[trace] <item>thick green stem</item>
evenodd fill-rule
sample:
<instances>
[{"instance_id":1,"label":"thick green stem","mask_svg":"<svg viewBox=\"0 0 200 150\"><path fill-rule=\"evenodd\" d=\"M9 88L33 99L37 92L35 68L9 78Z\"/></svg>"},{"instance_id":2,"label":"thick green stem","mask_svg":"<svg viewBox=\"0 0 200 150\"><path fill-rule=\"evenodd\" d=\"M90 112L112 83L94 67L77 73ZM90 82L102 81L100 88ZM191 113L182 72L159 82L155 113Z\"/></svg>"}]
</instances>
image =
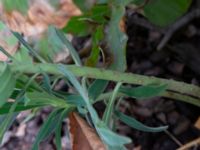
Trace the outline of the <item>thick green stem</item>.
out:
<instances>
[{"instance_id":1,"label":"thick green stem","mask_svg":"<svg viewBox=\"0 0 200 150\"><path fill-rule=\"evenodd\" d=\"M141 75L130 73L126 73L108 70L95 68L85 67L80 67L72 65L64 65L76 76L81 76L91 78L107 80L126 83L133 84L141 85L145 85L155 83L162 84L166 84L168 85L167 90L174 91L179 93L188 95L200 98L200 89L199 87L194 85L172 80L158 78L156 77L152 77ZM10 65L13 72L28 73L32 73L45 72L50 74L61 75L62 75L60 71L58 69L58 65L56 64L43 64L37 63L39 64L34 64L34 66L30 64L14 65ZM0 72L2 72L4 65L3 63L0 63Z\"/></svg>"}]
</instances>

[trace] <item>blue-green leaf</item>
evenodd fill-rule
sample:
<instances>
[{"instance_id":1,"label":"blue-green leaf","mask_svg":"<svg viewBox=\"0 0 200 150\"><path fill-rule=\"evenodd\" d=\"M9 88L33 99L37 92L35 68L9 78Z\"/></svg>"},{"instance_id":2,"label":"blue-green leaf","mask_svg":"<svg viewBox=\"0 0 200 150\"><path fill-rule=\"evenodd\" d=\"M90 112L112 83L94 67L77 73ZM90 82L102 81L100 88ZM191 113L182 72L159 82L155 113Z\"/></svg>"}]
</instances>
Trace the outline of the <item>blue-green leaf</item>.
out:
<instances>
[{"instance_id":1,"label":"blue-green leaf","mask_svg":"<svg viewBox=\"0 0 200 150\"><path fill-rule=\"evenodd\" d=\"M81 66L82 64L81 60L76 50L65 36L65 34L61 31L57 29L55 29L56 33L58 37L66 47L69 51L74 61L77 66Z\"/></svg>"},{"instance_id":2,"label":"blue-green leaf","mask_svg":"<svg viewBox=\"0 0 200 150\"><path fill-rule=\"evenodd\" d=\"M168 126L156 127L149 127L143 124L135 119L124 114L118 111L115 111L116 116L123 122L129 126L133 128L141 131L150 132L160 132L165 130L169 127Z\"/></svg>"},{"instance_id":3,"label":"blue-green leaf","mask_svg":"<svg viewBox=\"0 0 200 150\"><path fill-rule=\"evenodd\" d=\"M128 96L138 99L145 99L153 97L158 96L167 89L167 85L148 85L144 86L140 86L135 88L128 88L124 87L120 88L120 92Z\"/></svg>"},{"instance_id":4,"label":"blue-green leaf","mask_svg":"<svg viewBox=\"0 0 200 150\"><path fill-rule=\"evenodd\" d=\"M1 82L0 91L0 107L2 107L11 95L14 89L16 81L15 78L14 78L12 73L8 66L9 65L5 65L5 69L4 70L0 75L0 84Z\"/></svg>"},{"instance_id":5,"label":"blue-green leaf","mask_svg":"<svg viewBox=\"0 0 200 150\"><path fill-rule=\"evenodd\" d=\"M42 106L38 104L39 105L31 105L25 106L25 104L23 103L18 103L15 108L14 112L19 112L35 108L40 107ZM9 102L5 103L1 108L0 106L0 115L4 114L8 114L11 108L14 103Z\"/></svg>"},{"instance_id":6,"label":"blue-green leaf","mask_svg":"<svg viewBox=\"0 0 200 150\"><path fill-rule=\"evenodd\" d=\"M39 143L44 140L51 134L53 133L56 128L57 124L61 122L59 122L60 120L60 115L63 109L57 109L55 110L49 115L47 119L43 124L39 131L39 133L38 133L35 141L33 145L32 150L38 150Z\"/></svg>"},{"instance_id":7,"label":"blue-green leaf","mask_svg":"<svg viewBox=\"0 0 200 150\"><path fill-rule=\"evenodd\" d=\"M25 96L26 104L27 106L34 105L50 106L63 108L72 107L72 105L67 104L65 100L59 98L53 95L47 94L49 93L41 92L27 92Z\"/></svg>"},{"instance_id":8,"label":"blue-green leaf","mask_svg":"<svg viewBox=\"0 0 200 150\"><path fill-rule=\"evenodd\" d=\"M89 98L94 101L97 99L95 98L99 98L98 97L102 92L103 94L103 92L107 86L108 85L108 81L104 80L99 80L101 79L97 80L93 81L93 82L89 88L88 92L89 94Z\"/></svg>"},{"instance_id":9,"label":"blue-green leaf","mask_svg":"<svg viewBox=\"0 0 200 150\"><path fill-rule=\"evenodd\" d=\"M131 143L131 139L128 138L117 134L112 131L107 127L105 126L107 125L102 124L96 127L97 131L99 134L102 140L109 145L114 147L123 146L125 144Z\"/></svg>"},{"instance_id":10,"label":"blue-green leaf","mask_svg":"<svg viewBox=\"0 0 200 150\"><path fill-rule=\"evenodd\" d=\"M80 84L76 78L67 68L62 65L61 64L58 68L61 73L70 81L79 93L83 99L90 114L92 118L93 122L93 123L97 123L99 122L99 118L97 113L95 109L93 108L91 102L90 104L89 98L87 94L87 90L86 92L85 90Z\"/></svg>"}]
</instances>

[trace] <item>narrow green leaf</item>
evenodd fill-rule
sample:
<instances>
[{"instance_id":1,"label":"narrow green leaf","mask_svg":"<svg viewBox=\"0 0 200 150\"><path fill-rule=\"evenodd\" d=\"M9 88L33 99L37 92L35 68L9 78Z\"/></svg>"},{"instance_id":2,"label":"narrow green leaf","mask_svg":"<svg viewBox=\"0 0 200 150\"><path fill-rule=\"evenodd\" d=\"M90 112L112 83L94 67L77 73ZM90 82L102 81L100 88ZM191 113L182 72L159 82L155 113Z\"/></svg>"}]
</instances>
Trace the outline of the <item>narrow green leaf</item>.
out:
<instances>
[{"instance_id":1,"label":"narrow green leaf","mask_svg":"<svg viewBox=\"0 0 200 150\"><path fill-rule=\"evenodd\" d=\"M23 103L18 103L14 111L15 112L19 112L35 108L40 107L42 106L40 105L31 105L25 106L25 104ZM9 111L11 108L13 104L14 103L9 102L7 103L6 103L1 107L0 108L0 115L7 114L9 113Z\"/></svg>"},{"instance_id":2,"label":"narrow green leaf","mask_svg":"<svg viewBox=\"0 0 200 150\"><path fill-rule=\"evenodd\" d=\"M56 146L57 150L62 150L61 135L62 122L65 118L71 111L71 109L66 109L64 110L63 110L60 116L60 118L57 125L56 124L55 134Z\"/></svg>"},{"instance_id":3,"label":"narrow green leaf","mask_svg":"<svg viewBox=\"0 0 200 150\"><path fill-rule=\"evenodd\" d=\"M114 107L117 94L119 90L119 89L122 84L120 81L119 84L118 82L111 97L108 103L105 111L103 116L103 120L105 123L105 124L109 126L111 120Z\"/></svg>"},{"instance_id":4,"label":"narrow green leaf","mask_svg":"<svg viewBox=\"0 0 200 150\"><path fill-rule=\"evenodd\" d=\"M95 30L97 31L93 34L92 35L92 44L93 44L91 53L89 57L86 61L86 66L95 67L97 64L99 58L99 54L101 50L100 49L100 43L103 38L104 38L103 28L104 27L100 26Z\"/></svg>"},{"instance_id":5,"label":"narrow green leaf","mask_svg":"<svg viewBox=\"0 0 200 150\"><path fill-rule=\"evenodd\" d=\"M86 106L85 101L83 99L80 95L68 95L70 96L65 96L65 98L67 102L67 103L82 107L82 106Z\"/></svg>"},{"instance_id":6,"label":"narrow green leaf","mask_svg":"<svg viewBox=\"0 0 200 150\"><path fill-rule=\"evenodd\" d=\"M107 127L105 127L107 126L102 124L100 125L97 127L96 126L97 131L103 140L103 141L109 145L114 147L123 146L125 144L131 143L131 139L128 138L117 134L112 131Z\"/></svg>"},{"instance_id":7,"label":"narrow green leaf","mask_svg":"<svg viewBox=\"0 0 200 150\"><path fill-rule=\"evenodd\" d=\"M118 111L115 111L116 116L123 122L129 126L138 130L148 132L160 132L165 130L169 127L168 126L156 127L149 127L143 124L135 119L124 114Z\"/></svg>"},{"instance_id":8,"label":"narrow green leaf","mask_svg":"<svg viewBox=\"0 0 200 150\"><path fill-rule=\"evenodd\" d=\"M67 49L68 47L68 51L69 50L72 57L74 61L77 66L81 66L82 64L81 60L76 50L75 49L65 36L65 34L61 31L57 29L55 29L57 35L66 47Z\"/></svg>"},{"instance_id":9,"label":"narrow green leaf","mask_svg":"<svg viewBox=\"0 0 200 150\"><path fill-rule=\"evenodd\" d=\"M145 99L157 96L161 96L159 95L164 92L167 88L167 85L148 85L144 86L140 86L135 88L128 88L124 87L120 88L120 92L128 96L138 99Z\"/></svg>"},{"instance_id":10,"label":"narrow green leaf","mask_svg":"<svg viewBox=\"0 0 200 150\"><path fill-rule=\"evenodd\" d=\"M13 121L16 117L17 113L14 113L14 111L18 103L19 102L23 99L22 98L20 94L22 93L20 93L18 97L17 97L15 101L11 107L8 114L7 114L5 119L0 126L0 130L1 128L0 133L0 142L2 142L2 140L3 136L10 126Z\"/></svg>"},{"instance_id":11,"label":"narrow green leaf","mask_svg":"<svg viewBox=\"0 0 200 150\"><path fill-rule=\"evenodd\" d=\"M0 46L0 51L5 55L12 60L14 59L13 56L8 53L4 48ZM1 60L0 59L0 61L1 61Z\"/></svg>"},{"instance_id":12,"label":"narrow green leaf","mask_svg":"<svg viewBox=\"0 0 200 150\"><path fill-rule=\"evenodd\" d=\"M55 57L60 53L67 53L68 55L68 51L63 43L57 35L57 34L53 26L50 26L47 31L47 32L44 33L42 37L37 40L34 47L43 58L45 58L45 60L51 62L55 61Z\"/></svg>"},{"instance_id":13,"label":"narrow green leaf","mask_svg":"<svg viewBox=\"0 0 200 150\"><path fill-rule=\"evenodd\" d=\"M47 119L43 124L39 131L39 133L38 133L35 141L33 145L32 150L38 150L39 143L44 140L51 134L53 133L56 128L57 124L61 122L59 122L60 118L61 117L59 117L61 113L64 110L62 109L57 109L55 110L49 115Z\"/></svg>"},{"instance_id":14,"label":"narrow green leaf","mask_svg":"<svg viewBox=\"0 0 200 150\"><path fill-rule=\"evenodd\" d=\"M57 127L55 133L55 141L56 147L57 149L55 150L62 150L62 146L61 137L61 131L62 123L60 123Z\"/></svg>"},{"instance_id":15,"label":"narrow green leaf","mask_svg":"<svg viewBox=\"0 0 200 150\"><path fill-rule=\"evenodd\" d=\"M2 107L11 95L14 89L16 81L14 77L13 76L13 75L8 66L9 65L5 65L4 71L0 74L0 84L1 82L0 91L0 107Z\"/></svg>"},{"instance_id":16,"label":"narrow green leaf","mask_svg":"<svg viewBox=\"0 0 200 150\"><path fill-rule=\"evenodd\" d=\"M43 75L43 81L42 85L45 90L49 93L53 93L52 89L51 88L51 83L49 75L44 72Z\"/></svg>"},{"instance_id":17,"label":"narrow green leaf","mask_svg":"<svg viewBox=\"0 0 200 150\"><path fill-rule=\"evenodd\" d=\"M105 80L99 80L101 79L97 80L93 81L93 82L89 88L88 90L89 96L89 98L93 101L95 101L99 96L99 95L103 93L109 82Z\"/></svg>"},{"instance_id":18,"label":"narrow green leaf","mask_svg":"<svg viewBox=\"0 0 200 150\"><path fill-rule=\"evenodd\" d=\"M87 90L86 92L85 89L81 87L81 85L80 84L76 78L67 68L62 65L61 64L58 68L59 71L70 81L82 97L87 107L88 111L89 111L91 116L94 123L98 123L99 122L99 118L97 113L95 109L93 108L91 102L90 104L89 98L87 94Z\"/></svg>"},{"instance_id":19,"label":"narrow green leaf","mask_svg":"<svg viewBox=\"0 0 200 150\"><path fill-rule=\"evenodd\" d=\"M21 42L23 46L34 56L36 56L34 57L40 61L40 62L45 63L46 62L33 48L29 45L30 44L26 42L22 36L21 34L20 36L20 34L16 32L12 32L15 37L20 41L20 44Z\"/></svg>"},{"instance_id":20,"label":"narrow green leaf","mask_svg":"<svg viewBox=\"0 0 200 150\"><path fill-rule=\"evenodd\" d=\"M24 84L25 86L27 82L28 83L30 79L30 76L28 76L23 74L19 76L16 81L16 88L19 89L23 89L24 88ZM42 91L42 89L40 85L35 81L32 81L28 88L25 90L29 92L34 91L39 91L37 92Z\"/></svg>"},{"instance_id":21,"label":"narrow green leaf","mask_svg":"<svg viewBox=\"0 0 200 150\"><path fill-rule=\"evenodd\" d=\"M39 105L48 106L48 105L50 106L63 108L67 107L71 107L71 105L67 104L64 100L57 97L44 92L27 92L25 96L26 105L28 106L31 105Z\"/></svg>"},{"instance_id":22,"label":"narrow green leaf","mask_svg":"<svg viewBox=\"0 0 200 150\"><path fill-rule=\"evenodd\" d=\"M8 115L0 115L0 129L1 127L0 134L0 145L2 143L3 137L6 131L10 128L18 114L19 113L15 113L11 115L8 121Z\"/></svg>"},{"instance_id":23,"label":"narrow green leaf","mask_svg":"<svg viewBox=\"0 0 200 150\"><path fill-rule=\"evenodd\" d=\"M17 64L26 62L26 64L32 64L33 62L32 58L29 54L29 53L26 49L26 48L22 46L23 47L19 47L21 48L15 53L14 57L15 59L13 63L15 63L17 66Z\"/></svg>"},{"instance_id":24,"label":"narrow green leaf","mask_svg":"<svg viewBox=\"0 0 200 150\"><path fill-rule=\"evenodd\" d=\"M35 141L33 145L32 150L38 150L38 147L41 141L42 141L49 137L54 131L58 131L62 124L63 119L74 109L71 106L70 108L60 109L56 109L49 115L47 119L43 124L39 131L39 133L38 133ZM56 133L56 145L58 149L59 150L60 146L61 146L60 143L60 134Z\"/></svg>"}]
</instances>

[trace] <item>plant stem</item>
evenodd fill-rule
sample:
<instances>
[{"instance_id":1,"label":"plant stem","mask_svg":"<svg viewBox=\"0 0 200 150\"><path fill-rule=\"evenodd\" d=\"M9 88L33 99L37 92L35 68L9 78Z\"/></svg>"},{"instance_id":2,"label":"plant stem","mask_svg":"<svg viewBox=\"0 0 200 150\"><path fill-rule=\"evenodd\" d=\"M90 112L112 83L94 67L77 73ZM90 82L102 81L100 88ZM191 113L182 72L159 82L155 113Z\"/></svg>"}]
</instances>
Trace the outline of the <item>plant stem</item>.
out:
<instances>
[{"instance_id":1,"label":"plant stem","mask_svg":"<svg viewBox=\"0 0 200 150\"><path fill-rule=\"evenodd\" d=\"M73 65L64 65L67 69L71 71L75 76L81 76L91 78L107 80L132 84L141 85L146 85L154 83L162 84L166 84L168 85L167 90L172 91L178 92L179 93L189 95L198 98L200 98L200 87L182 82L171 80L158 78L156 77L152 77L141 75L130 73L125 73L121 72L102 69L97 68L85 67L80 67ZM14 65L10 65L11 69L13 72L17 72L31 74L36 73L45 72L49 74L60 75L62 75L58 69L58 64L47 64L49 63L44 64L40 63L37 63L33 65L29 64ZM2 72L4 67L3 63L0 63L0 72Z\"/></svg>"},{"instance_id":2,"label":"plant stem","mask_svg":"<svg viewBox=\"0 0 200 150\"><path fill-rule=\"evenodd\" d=\"M116 100L117 94L119 90L119 89L122 84L120 81L119 84L118 82L113 92L112 93L112 94L108 103L106 109L104 113L103 120L105 123L105 124L109 126L111 119L113 111L114 105Z\"/></svg>"}]
</instances>

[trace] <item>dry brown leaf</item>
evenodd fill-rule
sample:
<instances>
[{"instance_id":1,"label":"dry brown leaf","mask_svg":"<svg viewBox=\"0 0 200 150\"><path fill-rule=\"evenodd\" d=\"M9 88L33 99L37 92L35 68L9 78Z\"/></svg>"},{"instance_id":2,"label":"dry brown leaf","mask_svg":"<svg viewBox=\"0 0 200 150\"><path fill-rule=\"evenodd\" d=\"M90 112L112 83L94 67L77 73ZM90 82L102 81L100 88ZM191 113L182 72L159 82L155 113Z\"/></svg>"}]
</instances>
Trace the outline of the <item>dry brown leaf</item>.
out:
<instances>
[{"instance_id":1,"label":"dry brown leaf","mask_svg":"<svg viewBox=\"0 0 200 150\"><path fill-rule=\"evenodd\" d=\"M58 8L54 8L47 0L29 0L30 2L30 6L28 11L26 15L25 13L24 15L14 9L12 12L8 12L4 11L2 6L0 3L0 14L1 20L3 20L8 26L11 30L22 33L26 36L38 35L39 34L43 32L47 29L49 25L54 25L59 28L63 28L72 16L76 16L81 15L81 12L79 8L74 4L72 0L59 0L59 6Z\"/></svg>"},{"instance_id":2,"label":"dry brown leaf","mask_svg":"<svg viewBox=\"0 0 200 150\"><path fill-rule=\"evenodd\" d=\"M200 129L200 116L195 123L195 127L198 129Z\"/></svg>"},{"instance_id":3,"label":"dry brown leaf","mask_svg":"<svg viewBox=\"0 0 200 150\"><path fill-rule=\"evenodd\" d=\"M96 133L94 129L89 126L85 121L85 120L81 118L78 114L74 113L71 113L69 118L70 122L70 131L72 143L72 149L75 150L106 150L106 148L105 146L99 137Z\"/></svg>"}]
</instances>

